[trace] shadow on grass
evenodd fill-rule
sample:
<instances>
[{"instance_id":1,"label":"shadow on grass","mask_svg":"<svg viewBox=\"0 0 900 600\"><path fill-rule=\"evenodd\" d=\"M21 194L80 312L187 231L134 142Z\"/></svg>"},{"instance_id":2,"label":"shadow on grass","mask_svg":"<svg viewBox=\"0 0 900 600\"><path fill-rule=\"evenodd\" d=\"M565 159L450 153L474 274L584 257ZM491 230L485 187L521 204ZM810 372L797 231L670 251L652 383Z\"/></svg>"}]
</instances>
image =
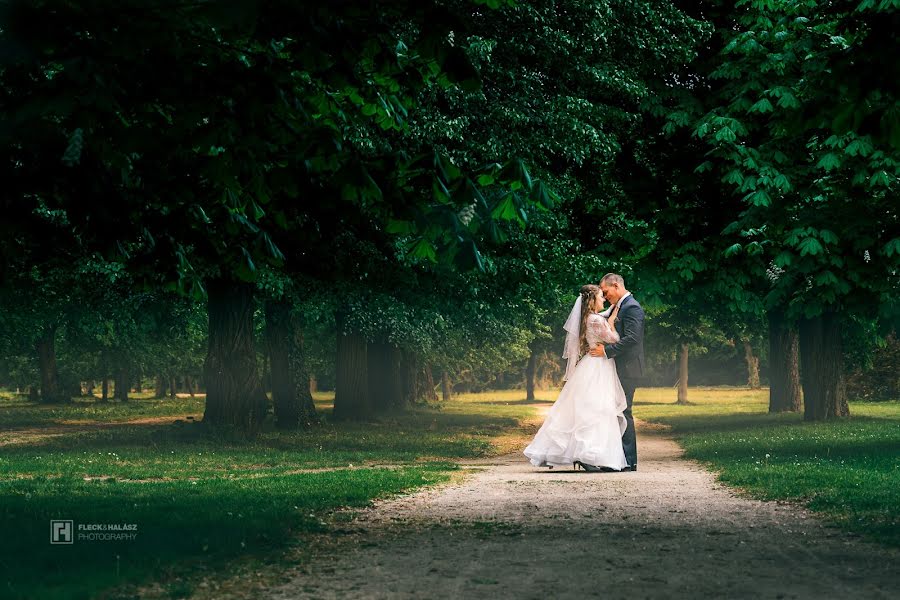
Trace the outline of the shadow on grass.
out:
<instances>
[{"instance_id":1,"label":"shadow on grass","mask_svg":"<svg viewBox=\"0 0 900 600\"><path fill-rule=\"evenodd\" d=\"M842 438L837 436L793 436L785 432L770 432L766 435L745 438L717 437L709 439L703 445L716 447L714 452L719 459L726 460L761 461L765 464L775 464L779 462L794 464L800 461L815 462L838 461L850 468L854 466L877 465L892 469L900 458L900 437L894 440L882 439L863 440ZM694 447L694 440L686 439L689 449Z\"/></svg>"},{"instance_id":2,"label":"shadow on grass","mask_svg":"<svg viewBox=\"0 0 900 600\"><path fill-rule=\"evenodd\" d=\"M491 448L490 437L504 428L518 425L517 419L503 415L453 413L425 410L359 423L327 423L294 432L267 430L252 441L234 441L210 435L201 423L161 424L157 422L130 424L59 425L58 419L116 418L157 416L159 401L142 401L129 405L67 406L48 411L28 406L9 409L23 412L7 417L5 421L26 422L61 435L4 447L0 457L0 527L5 532L0 554L0 598L88 598L115 587L149 581L178 582L172 594L189 594L192 569L213 567L240 554L270 555L302 534L327 530L322 515L339 506L362 506L375 497L446 479L455 459L484 456ZM51 519L73 520L75 526L94 523L138 524L137 540L77 540L71 545L49 544ZM297 472L339 466L341 471ZM366 468L366 463L389 464L391 468ZM181 412L188 403L181 400L171 403ZM42 413L28 421L28 410Z\"/></svg>"},{"instance_id":3,"label":"shadow on grass","mask_svg":"<svg viewBox=\"0 0 900 600\"><path fill-rule=\"evenodd\" d=\"M78 398L69 403L53 404L48 405L29 401L19 398L0 398L0 427L6 430L54 426L70 426L64 421L93 421L100 422L121 421L140 418L144 419L174 417L188 414L203 415L203 397L170 399L134 398L126 402L115 401L105 402L96 399Z\"/></svg>"},{"instance_id":4,"label":"shadow on grass","mask_svg":"<svg viewBox=\"0 0 900 600\"><path fill-rule=\"evenodd\" d=\"M306 450L364 453L368 451L405 460L415 459L417 455L464 457L480 456L486 448L483 443L473 446L473 437L493 435L502 430L518 426L518 418L483 414L451 413L440 411L414 411L409 413L387 416L363 422L320 423L309 428L292 431L275 430L271 426L252 441L231 441L208 435L201 422L185 420L180 423L105 423L60 425L54 424L30 428L37 437L45 433L53 436L3 446L4 453L33 453L39 451L97 450L160 447L175 445L212 446L219 448L267 448L302 452Z\"/></svg>"},{"instance_id":5,"label":"shadow on grass","mask_svg":"<svg viewBox=\"0 0 900 600\"><path fill-rule=\"evenodd\" d=\"M515 415L528 411L496 402L480 406L457 404L436 410L422 409L360 423L325 423L295 432L268 430L252 441L232 441L208 435L202 424L118 423L108 422L182 415L195 404L187 400L138 400L128 404L85 403L47 408L35 405L0 407L0 426L14 424L60 435L3 447L0 457L0 525L5 535L0 550L0 596L15 598L92 598L113 586L152 580L167 582L199 567L207 568L242 553L268 553L291 542L298 534L323 530L322 514L338 506L359 506L378 496L444 479L456 459L482 457L492 450L491 438L520 424ZM99 523L138 524L136 541L77 541L72 545L50 545L50 519L70 519L79 524ZM60 420L94 420L96 424L60 425ZM341 466L341 471L296 472ZM374 463L392 468L359 468Z\"/></svg>"},{"instance_id":6,"label":"shadow on grass","mask_svg":"<svg viewBox=\"0 0 900 600\"><path fill-rule=\"evenodd\" d=\"M3 598L88 598L109 587L155 579L164 581L187 573L201 562L210 567L237 555L269 552L292 543L297 535L327 530L322 513L338 506L362 506L374 497L446 478L442 473L449 465L410 467L402 470L366 469L227 481L209 480L152 483L86 482L72 478L50 481L0 481L0 518L5 534L0 550ZM92 524L137 525L137 539L79 539L79 528ZM73 545L50 545L50 520L74 520Z\"/></svg>"},{"instance_id":7,"label":"shadow on grass","mask_svg":"<svg viewBox=\"0 0 900 600\"><path fill-rule=\"evenodd\" d=\"M657 412L651 420L671 425L687 457L705 462L719 472L720 479L763 499L783 499L799 501L852 531L863 533L892 546L900 546L900 522L897 508L900 504L900 407L895 403L851 405L851 412L858 409L857 416L825 422L805 422L799 414L769 414L762 412L746 412L742 414L722 414L723 406L699 406L690 414L669 414Z\"/></svg>"},{"instance_id":8,"label":"shadow on grass","mask_svg":"<svg viewBox=\"0 0 900 600\"><path fill-rule=\"evenodd\" d=\"M795 413L738 413L731 414L661 415L650 417L650 421L671 425L673 433L677 436L695 433L737 433L747 430L753 430L762 426L779 428L831 427L843 427L869 423L893 424L900 428L897 419L867 416L855 416L845 420L826 423L804 422L802 415Z\"/></svg>"}]
</instances>

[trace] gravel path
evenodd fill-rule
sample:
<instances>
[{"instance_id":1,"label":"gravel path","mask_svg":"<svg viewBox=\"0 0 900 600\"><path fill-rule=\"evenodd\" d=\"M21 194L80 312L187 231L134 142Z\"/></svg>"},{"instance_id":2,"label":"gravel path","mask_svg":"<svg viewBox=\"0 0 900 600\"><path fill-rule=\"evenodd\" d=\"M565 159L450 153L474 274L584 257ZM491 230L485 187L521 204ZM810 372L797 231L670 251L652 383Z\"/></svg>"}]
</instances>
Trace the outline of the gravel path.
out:
<instances>
[{"instance_id":1,"label":"gravel path","mask_svg":"<svg viewBox=\"0 0 900 600\"><path fill-rule=\"evenodd\" d=\"M640 471L625 473L592 473L532 468L520 454L468 465L476 472L462 481L377 503L351 523L342 540L286 576L290 581L256 595L284 600L304 598L628 598L896 598L900 587L900 554L822 524L815 516L793 505L738 498L696 463L682 459L680 449L665 432L639 429Z\"/></svg>"}]
</instances>

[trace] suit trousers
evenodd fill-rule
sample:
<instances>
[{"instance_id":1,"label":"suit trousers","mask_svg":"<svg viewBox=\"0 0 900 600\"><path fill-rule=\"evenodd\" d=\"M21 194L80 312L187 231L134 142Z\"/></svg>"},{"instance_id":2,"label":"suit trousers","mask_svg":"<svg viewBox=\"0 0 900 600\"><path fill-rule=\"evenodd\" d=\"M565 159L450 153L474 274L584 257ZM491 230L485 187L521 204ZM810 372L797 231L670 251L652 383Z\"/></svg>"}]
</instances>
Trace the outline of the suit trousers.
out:
<instances>
[{"instance_id":1,"label":"suit trousers","mask_svg":"<svg viewBox=\"0 0 900 600\"><path fill-rule=\"evenodd\" d=\"M620 379L626 397L627 407L622 413L625 418L627 423L627 427L622 437L623 448L626 459L629 465L632 466L637 464L637 456L636 435L632 410L633 403L635 392L639 382L637 379L625 378Z\"/></svg>"}]
</instances>

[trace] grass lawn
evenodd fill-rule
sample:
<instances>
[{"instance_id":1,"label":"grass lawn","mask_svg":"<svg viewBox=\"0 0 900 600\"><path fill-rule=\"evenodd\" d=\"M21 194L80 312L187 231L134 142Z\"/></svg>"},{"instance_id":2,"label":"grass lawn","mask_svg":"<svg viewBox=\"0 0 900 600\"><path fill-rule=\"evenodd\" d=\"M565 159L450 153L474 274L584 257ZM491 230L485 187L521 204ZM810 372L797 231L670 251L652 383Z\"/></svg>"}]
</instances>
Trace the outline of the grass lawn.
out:
<instances>
[{"instance_id":1,"label":"grass lawn","mask_svg":"<svg viewBox=\"0 0 900 600\"><path fill-rule=\"evenodd\" d=\"M541 423L536 408L556 398L556 391L539 393L538 402L526 402L521 390L457 396L449 404L362 424L324 424L310 430L291 433L267 431L250 444L210 439L200 436L194 422L202 417L203 397L154 400L140 395L127 404L83 402L53 407L37 406L18 396L0 394L0 524L5 536L0 548L0 598L126 598L135 585L156 581L174 598L190 595L194 573L234 565L233 559L275 561L282 551L304 552L304 534L339 531L342 517L334 509L365 505L375 498L449 479L460 460L522 450ZM724 481L761 498L799 500L849 529L900 546L900 403L851 403L852 418L832 423L807 424L797 415L767 415L767 392L722 388L690 388L692 406L676 406L673 389L639 389L634 410L637 418L668 424L690 457L706 462ZM50 545L50 519L73 519L75 525L93 523L138 524L136 541L77 541L72 545ZM322 412L329 412L333 396L319 393L315 399Z\"/></svg>"},{"instance_id":2,"label":"grass lawn","mask_svg":"<svg viewBox=\"0 0 900 600\"><path fill-rule=\"evenodd\" d=\"M10 394L0 397L0 524L5 536L0 548L0 598L58 598L119 597L113 591L152 580L164 582L174 598L190 594L191 571L212 568L233 557L271 556L274 551L303 543L303 533L328 531L335 508L367 505L373 498L447 480L458 467L455 460L500 454L520 445L533 429L534 410L518 391L456 397L449 405L363 424L324 424L307 431L288 433L267 431L250 444L211 440L199 435L193 421L202 418L203 398L153 399L139 396L126 404L83 401L47 408ZM96 523L137 524L136 541L77 541L72 545L50 545L50 519L71 519L77 525ZM320 409L330 410L332 395L320 394L315 398Z\"/></svg>"},{"instance_id":3,"label":"grass lawn","mask_svg":"<svg viewBox=\"0 0 900 600\"><path fill-rule=\"evenodd\" d=\"M721 388L690 388L690 406L675 406L675 389L638 389L634 410L635 417L669 425L689 457L702 461L719 473L722 481L747 491L756 498L800 501L851 531L862 533L893 546L900 546L900 402L850 402L850 419L824 423L805 423L799 414L768 415L767 390L755 391Z\"/></svg>"}]
</instances>

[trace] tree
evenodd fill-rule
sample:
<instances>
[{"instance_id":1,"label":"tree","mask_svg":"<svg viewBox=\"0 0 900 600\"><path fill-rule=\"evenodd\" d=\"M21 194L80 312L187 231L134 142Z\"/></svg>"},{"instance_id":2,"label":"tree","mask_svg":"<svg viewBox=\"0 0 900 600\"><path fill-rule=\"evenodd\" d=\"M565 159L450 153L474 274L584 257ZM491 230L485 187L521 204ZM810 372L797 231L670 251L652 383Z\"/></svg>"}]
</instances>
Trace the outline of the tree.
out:
<instances>
[{"instance_id":1,"label":"tree","mask_svg":"<svg viewBox=\"0 0 900 600\"><path fill-rule=\"evenodd\" d=\"M480 73L482 85L478 91L434 88L424 102L432 109L415 114L412 124L463 164L479 165L500 153L523 158L561 199L553 214L534 214L526 230L507 232L495 227L489 230L496 243L510 242L497 256L498 271L504 274L498 285L518 287L521 299L545 311L536 325L526 372L527 395L532 398L535 357L557 343L559 329L579 285L598 280L608 271L627 271L653 247L652 213L644 194L634 194L635 166L647 169L654 157L643 150L644 140L656 133L649 107L667 85L660 76L691 60L696 44L703 34L704 23L688 17L669 3L641 2L624 5L593 1L568 2L563 11L556 2L540 1L503 8L495 14L473 13L468 51ZM514 190L497 209L515 215L520 199Z\"/></svg>"},{"instance_id":2,"label":"tree","mask_svg":"<svg viewBox=\"0 0 900 600\"><path fill-rule=\"evenodd\" d=\"M29 94L4 94L3 115L8 123L5 168L29 203L49 202L49 209L61 213L86 247L126 263L137 280L208 300L210 323L206 376L228 375L208 384L206 423L212 426L238 427L251 436L258 425L257 404L259 377L252 355L236 356L234 352L253 352L253 340L228 336L252 336L253 287L260 265L281 269L289 257L298 272L309 264L301 251L285 255L274 240L290 238L311 241L343 224L332 215L352 215L371 232L400 222L412 256L431 260L439 253L477 263L478 251L466 229L441 223L478 198L472 179L448 163L406 154L403 148L373 153L358 152L359 130L402 130L404 118L425 85L473 85L477 79L462 49L452 44L451 30L462 34L457 16L440 3L391 3L326 11L298 3L216 2L180 5L135 3L62 4L49 16L33 3L11 4L1 41L8 50L2 70L4 89L27 89ZM300 203L298 197L334 198L338 202ZM510 182L518 173L500 177L501 164L486 171ZM114 203L84 203L83 198L116 198ZM482 200L477 210L492 211ZM96 81L117 83L96 88Z\"/></svg>"},{"instance_id":3,"label":"tree","mask_svg":"<svg viewBox=\"0 0 900 600\"><path fill-rule=\"evenodd\" d=\"M309 377L305 362L305 355L303 349L303 333L291 304L285 301L268 300L265 304L266 334L268 354L270 359L272 379L272 395L276 425L283 429L291 429L302 425L311 425L317 418L309 385Z\"/></svg>"},{"instance_id":4,"label":"tree","mask_svg":"<svg viewBox=\"0 0 900 600\"><path fill-rule=\"evenodd\" d=\"M723 81L712 107L696 127L697 135L709 141L713 163L743 197L732 224L723 232L734 240L733 252L762 250L778 273L766 302L772 308L786 308L789 321L798 320L806 419L824 419L848 415L840 358L843 354L841 329L845 316L844 298L864 296L870 300L860 310L873 317L896 301L898 254L895 250L898 215L893 197L899 165L900 123L894 87L877 83L897 79L884 75L876 57L892 46L891 36L898 19L896 3L862 2L855 6L812 1L800 3L774 2L737 4L744 9L726 29L719 30L723 45L710 76Z\"/></svg>"},{"instance_id":5,"label":"tree","mask_svg":"<svg viewBox=\"0 0 900 600\"><path fill-rule=\"evenodd\" d=\"M768 313L770 368L770 391L769 412L800 412L802 399L799 372L799 344L797 332L786 319L783 311L775 309Z\"/></svg>"}]
</instances>

